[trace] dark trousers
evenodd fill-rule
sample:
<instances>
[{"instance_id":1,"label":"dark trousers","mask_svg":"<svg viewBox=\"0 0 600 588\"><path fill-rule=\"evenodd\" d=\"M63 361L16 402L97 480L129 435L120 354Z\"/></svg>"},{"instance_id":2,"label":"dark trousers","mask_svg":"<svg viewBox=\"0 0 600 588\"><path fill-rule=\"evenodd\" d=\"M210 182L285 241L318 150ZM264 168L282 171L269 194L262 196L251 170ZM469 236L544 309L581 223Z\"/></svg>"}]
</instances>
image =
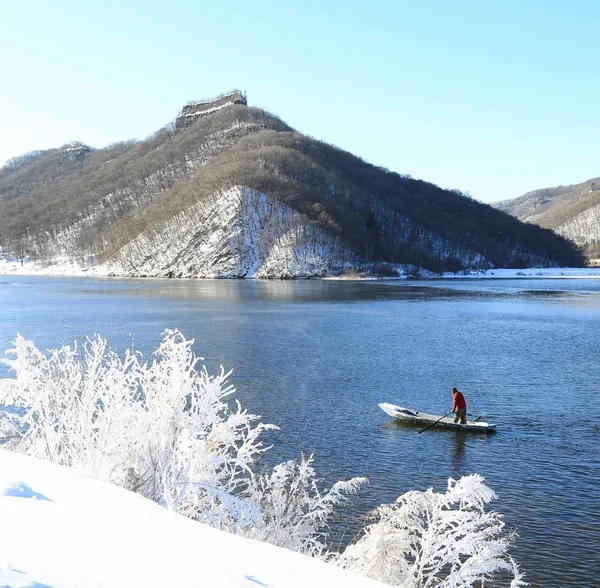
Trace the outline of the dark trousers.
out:
<instances>
[{"instance_id":1,"label":"dark trousers","mask_svg":"<svg viewBox=\"0 0 600 588\"><path fill-rule=\"evenodd\" d=\"M455 411L454 422L457 423L460 421L461 424L466 424L467 422L466 415L467 411L466 407L462 409L458 409Z\"/></svg>"}]
</instances>

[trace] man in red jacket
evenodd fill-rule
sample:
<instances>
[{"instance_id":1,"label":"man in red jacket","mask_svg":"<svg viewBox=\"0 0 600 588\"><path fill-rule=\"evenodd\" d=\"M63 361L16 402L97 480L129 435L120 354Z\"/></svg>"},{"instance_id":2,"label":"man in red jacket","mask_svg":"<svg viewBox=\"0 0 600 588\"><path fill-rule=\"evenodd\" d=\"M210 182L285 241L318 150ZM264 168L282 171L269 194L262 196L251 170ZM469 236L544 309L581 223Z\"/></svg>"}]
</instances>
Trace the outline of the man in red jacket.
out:
<instances>
[{"instance_id":1,"label":"man in red jacket","mask_svg":"<svg viewBox=\"0 0 600 588\"><path fill-rule=\"evenodd\" d=\"M455 413L454 414L454 422L458 423L460 419L460 424L466 424L467 422L466 415L467 409L466 401L463 395L456 387L452 387L451 391L453 395L453 406L451 412Z\"/></svg>"}]
</instances>

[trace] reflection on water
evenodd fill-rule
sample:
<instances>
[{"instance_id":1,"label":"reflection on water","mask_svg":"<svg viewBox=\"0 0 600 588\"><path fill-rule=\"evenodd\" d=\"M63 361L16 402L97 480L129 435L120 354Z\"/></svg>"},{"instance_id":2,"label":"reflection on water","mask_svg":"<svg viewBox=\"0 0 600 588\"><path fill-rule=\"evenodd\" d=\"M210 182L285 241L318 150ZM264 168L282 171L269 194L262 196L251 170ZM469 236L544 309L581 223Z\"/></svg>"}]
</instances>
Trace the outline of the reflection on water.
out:
<instances>
[{"instance_id":1,"label":"reflection on water","mask_svg":"<svg viewBox=\"0 0 600 588\"><path fill-rule=\"evenodd\" d=\"M222 364L232 375L241 404L281 428L266 435L273 448L264 460L273 463L314 451L317 471L329 482L365 475L371 482L331 531L344 544L361 525L359 517L382 502L391 502L408 490L430 488L444 492L448 478L479 472L500 497L493 507L504 515L508 528L519 530L514 552L533 586L592 586L600 576L600 512L597 485L600 474L600 394L600 363L596 359L600 341L600 280L457 280L348 282L344 281L258 281L27 278L0 276L0 347L7 350L18 331L44 349L100 332L119 352L132 345L148 354L155 348L165 327L176 328L195 340L195 348L212 373ZM499 428L494 436L431 429L420 435L417 428L396 424L377 407L378 402L390 402L439 415L449 408L449 387L458 384L474 413L486 412Z\"/></svg>"},{"instance_id":2,"label":"reflection on water","mask_svg":"<svg viewBox=\"0 0 600 588\"><path fill-rule=\"evenodd\" d=\"M469 433L464 432L460 431L455 431L457 432L453 432L453 443L451 459L452 465L454 468L460 471L464 465L464 461L466 445L466 438Z\"/></svg>"}]
</instances>

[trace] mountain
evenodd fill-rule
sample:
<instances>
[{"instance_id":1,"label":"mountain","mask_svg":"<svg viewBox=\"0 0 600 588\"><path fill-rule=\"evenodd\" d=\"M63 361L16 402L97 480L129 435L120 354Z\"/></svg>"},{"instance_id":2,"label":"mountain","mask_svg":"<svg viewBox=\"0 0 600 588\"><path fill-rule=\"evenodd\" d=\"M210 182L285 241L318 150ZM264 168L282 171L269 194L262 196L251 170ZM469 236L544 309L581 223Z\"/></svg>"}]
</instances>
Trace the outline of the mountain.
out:
<instances>
[{"instance_id":1,"label":"mountain","mask_svg":"<svg viewBox=\"0 0 600 588\"><path fill-rule=\"evenodd\" d=\"M498 267L579 266L585 262L573 244L549 230L521 223L510 215L452 190L376 167L343 150L297 132L273 114L247 105L246 95L234 90L214 99L186 104L175 121L142 141L125 141L96 150L76 141L56 149L33 152L10 160L0 171L0 246L3 256L50 265L68 261L118 275L193 277L307 277L337 274L353 268L389 274L401 264L437 272Z\"/></svg>"},{"instance_id":2,"label":"mountain","mask_svg":"<svg viewBox=\"0 0 600 588\"><path fill-rule=\"evenodd\" d=\"M512 215L524 222L531 223L550 229L576 243L584 252L589 259L600 258L600 178L595 178L579 184L536 190L514 199L501 201L491 205Z\"/></svg>"}]
</instances>

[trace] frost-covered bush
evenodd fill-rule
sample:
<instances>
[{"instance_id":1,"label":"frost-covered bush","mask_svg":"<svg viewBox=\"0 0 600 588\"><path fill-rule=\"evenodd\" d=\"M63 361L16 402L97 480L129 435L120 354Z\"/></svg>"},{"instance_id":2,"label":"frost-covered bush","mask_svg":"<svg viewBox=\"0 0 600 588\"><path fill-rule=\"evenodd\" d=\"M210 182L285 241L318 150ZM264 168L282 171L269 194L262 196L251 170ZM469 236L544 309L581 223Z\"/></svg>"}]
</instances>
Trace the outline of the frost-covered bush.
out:
<instances>
[{"instance_id":1,"label":"frost-covered bush","mask_svg":"<svg viewBox=\"0 0 600 588\"><path fill-rule=\"evenodd\" d=\"M2 442L15 437L19 435L19 432L15 422L16 419L14 415L8 412L2 411L0 408L0 446ZM2 381L0 381L0 390L2 386ZM1 390L0 393L1 396Z\"/></svg>"},{"instance_id":2,"label":"frost-covered bush","mask_svg":"<svg viewBox=\"0 0 600 588\"><path fill-rule=\"evenodd\" d=\"M337 483L327 492L318 491L310 459L284 463L261 475L255 474L256 466L265 449L261 437L263 431L277 427L256 422L258 417L242 409L238 402L227 404L224 400L234 392L223 369L211 377L204 366L197 370L199 359L192 350L193 340L186 340L178 330L167 330L152 360L148 363L138 354L129 349L122 358L108 348L105 340L98 336L85 342L43 353L31 342L18 335L10 359L4 360L16 377L0 381L0 403L17 408L3 427L13 435L6 443L9 448L81 470L135 491L180 513L223 529L258 537L270 542L306 553L321 554L325 548L323 539L328 517L345 495L357 490L365 481L360 479Z\"/></svg>"},{"instance_id":3,"label":"frost-covered bush","mask_svg":"<svg viewBox=\"0 0 600 588\"><path fill-rule=\"evenodd\" d=\"M436 493L431 489L424 492L414 491L403 494L392 504L381 505L374 513L375 522L367 526L355 541L338 558L337 563L343 567L392 585L408 588L463 588L477 584L482 586L499 572L512 574L511 588L525 585L515 562L507 553L514 536L504 533L504 525L498 513L485 511L485 506L497 497L478 474L463 477L457 481L449 479L446 493Z\"/></svg>"},{"instance_id":4,"label":"frost-covered bush","mask_svg":"<svg viewBox=\"0 0 600 588\"><path fill-rule=\"evenodd\" d=\"M78 469L137 491L147 497L190 515L197 515L221 496L220 492L234 493L241 486L253 463L264 451L259 435L273 425L254 424L257 417L242 410L237 402L232 411L223 400L234 391L222 369L213 377L204 369L195 369L199 360L191 349L192 343L175 330L167 330L151 362L144 362L141 355L128 350L122 358L107 347L105 340L98 336L82 345L64 346L45 355L30 342L19 335L11 352L15 359L4 360L15 374L15 380L4 380L2 402L20 408L17 419L23 434L8 443L19 451Z\"/></svg>"},{"instance_id":5,"label":"frost-covered bush","mask_svg":"<svg viewBox=\"0 0 600 588\"><path fill-rule=\"evenodd\" d=\"M298 459L288 461L278 465L271 471L255 477L247 493L248 501L258 506L263 514L262 518L254 525L244 528L242 534L248 537L271 543L314 556L322 557L328 553L327 536L328 520L338 505L345 502L347 495L355 493L367 484L367 478L354 478L348 481L338 481L327 491L320 490L313 465L313 456L306 457L302 454Z\"/></svg>"}]
</instances>

